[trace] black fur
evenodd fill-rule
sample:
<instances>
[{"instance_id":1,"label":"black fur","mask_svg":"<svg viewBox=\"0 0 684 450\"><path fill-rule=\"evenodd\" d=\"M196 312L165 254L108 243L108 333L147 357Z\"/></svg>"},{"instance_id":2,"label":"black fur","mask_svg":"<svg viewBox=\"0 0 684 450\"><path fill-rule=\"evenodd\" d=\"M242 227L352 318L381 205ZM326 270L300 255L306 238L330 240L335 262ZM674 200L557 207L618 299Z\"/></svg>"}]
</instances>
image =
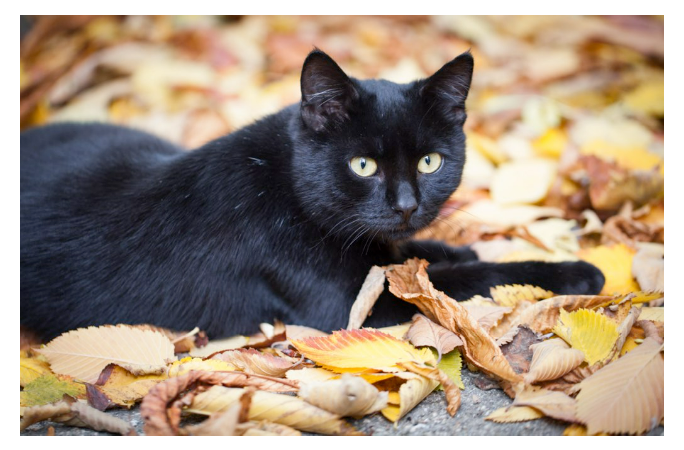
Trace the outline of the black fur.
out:
<instances>
[{"instance_id":1,"label":"black fur","mask_svg":"<svg viewBox=\"0 0 684 450\"><path fill-rule=\"evenodd\" d=\"M429 79L401 85L381 80L360 81L348 77L325 53L314 50L305 61L302 77L302 102L190 152L145 133L103 124L58 124L27 131L21 135L21 323L49 338L72 328L110 323L149 323L181 330L199 326L212 337L255 332L258 323L275 319L330 330L345 327L349 309L371 265L397 262L414 255L433 261L428 271L436 286L458 300L487 293L490 286L505 283L533 283L560 293L598 293L604 282L599 270L585 263L544 264L538 263L493 264L478 262L472 250L451 248L440 243L405 241L436 218L442 205L459 184L465 158L463 130L466 97L473 68L472 56L465 52ZM385 294L366 324L378 326L409 320L414 308ZM359 155L376 159L379 172L364 179L350 171L349 160ZM442 153L443 165L433 174L417 173L418 159L431 152ZM400 208L408 202L416 205L408 213Z\"/></svg>"}]
</instances>

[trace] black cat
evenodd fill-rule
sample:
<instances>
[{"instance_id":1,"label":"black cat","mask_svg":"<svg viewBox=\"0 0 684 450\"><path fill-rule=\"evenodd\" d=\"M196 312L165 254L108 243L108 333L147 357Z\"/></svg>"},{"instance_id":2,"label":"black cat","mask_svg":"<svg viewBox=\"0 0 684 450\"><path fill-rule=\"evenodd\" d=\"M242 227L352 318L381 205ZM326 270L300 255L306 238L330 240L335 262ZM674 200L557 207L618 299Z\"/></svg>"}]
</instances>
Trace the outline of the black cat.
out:
<instances>
[{"instance_id":1,"label":"black cat","mask_svg":"<svg viewBox=\"0 0 684 450\"><path fill-rule=\"evenodd\" d=\"M72 328L111 323L149 323L176 329L203 328L213 337L254 332L258 323L278 318L286 322L331 330L345 327L350 308L370 266L401 262L410 255L430 260L429 276L436 286L458 300L487 293L490 286L507 283L531 283L558 293L597 294L605 281L600 271L587 263L547 263L531 262L500 264L479 262L471 249L449 247L436 242L414 242L407 239L435 219L440 208L459 185L465 158L463 124L466 118L465 103L474 64L470 53L460 55L429 78L402 85L382 80L362 81L347 77L333 60L318 49L306 57L301 78L302 102L190 152L145 133L103 124L57 124L31 130L21 134L21 323L49 338ZM366 325L385 326L409 319L415 309L385 293Z\"/></svg>"}]
</instances>

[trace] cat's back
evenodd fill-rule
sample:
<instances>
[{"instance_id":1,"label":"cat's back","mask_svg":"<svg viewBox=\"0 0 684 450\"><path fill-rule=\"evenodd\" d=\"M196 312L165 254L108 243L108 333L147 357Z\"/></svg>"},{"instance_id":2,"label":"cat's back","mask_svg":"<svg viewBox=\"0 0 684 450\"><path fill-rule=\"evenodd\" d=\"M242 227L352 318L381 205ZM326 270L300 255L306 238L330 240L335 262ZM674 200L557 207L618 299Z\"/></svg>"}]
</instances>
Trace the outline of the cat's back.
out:
<instances>
[{"instance_id":1,"label":"cat's back","mask_svg":"<svg viewBox=\"0 0 684 450\"><path fill-rule=\"evenodd\" d=\"M31 129L22 133L20 138L21 156L21 189L22 195L41 189L53 189L68 179L70 183L88 176L106 175L109 171L112 176L122 180L136 175L135 171L140 171L182 152L180 148L147 133L114 125L94 123L59 123Z\"/></svg>"}]
</instances>

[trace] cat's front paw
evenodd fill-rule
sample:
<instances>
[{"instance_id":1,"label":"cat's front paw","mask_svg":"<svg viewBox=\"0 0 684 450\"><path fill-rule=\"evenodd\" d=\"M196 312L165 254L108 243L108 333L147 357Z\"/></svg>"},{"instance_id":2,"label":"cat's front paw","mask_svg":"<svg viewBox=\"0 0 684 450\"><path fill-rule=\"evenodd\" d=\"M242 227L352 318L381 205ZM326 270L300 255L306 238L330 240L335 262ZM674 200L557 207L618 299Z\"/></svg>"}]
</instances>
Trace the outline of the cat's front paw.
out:
<instances>
[{"instance_id":1,"label":"cat's front paw","mask_svg":"<svg viewBox=\"0 0 684 450\"><path fill-rule=\"evenodd\" d=\"M605 283L605 276L597 267L584 261L561 263L564 266L562 272L564 280L561 287L553 292L557 294L570 295L595 295L600 293Z\"/></svg>"}]
</instances>

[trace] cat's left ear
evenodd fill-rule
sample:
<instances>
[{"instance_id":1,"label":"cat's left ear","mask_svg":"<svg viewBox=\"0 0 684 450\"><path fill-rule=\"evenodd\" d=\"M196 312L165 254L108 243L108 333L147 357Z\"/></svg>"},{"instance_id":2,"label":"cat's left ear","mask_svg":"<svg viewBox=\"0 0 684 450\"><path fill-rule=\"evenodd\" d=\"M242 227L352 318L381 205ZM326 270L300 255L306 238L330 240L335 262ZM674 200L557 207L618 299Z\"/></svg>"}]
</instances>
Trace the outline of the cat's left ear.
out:
<instances>
[{"instance_id":1,"label":"cat's left ear","mask_svg":"<svg viewBox=\"0 0 684 450\"><path fill-rule=\"evenodd\" d=\"M323 52L317 49L309 54L304 63L301 78L301 90L302 94L301 109L302 118L307 126L317 132L336 127L348 119L353 106L359 95L349 78L336 63L333 59Z\"/></svg>"},{"instance_id":2,"label":"cat's left ear","mask_svg":"<svg viewBox=\"0 0 684 450\"><path fill-rule=\"evenodd\" d=\"M446 64L439 70L425 81L420 91L421 95L430 105L437 104L441 107L442 115L449 120L462 125L466 118L465 103L469 90L471 82L474 63L472 56L469 51L460 55L453 60Z\"/></svg>"}]
</instances>

